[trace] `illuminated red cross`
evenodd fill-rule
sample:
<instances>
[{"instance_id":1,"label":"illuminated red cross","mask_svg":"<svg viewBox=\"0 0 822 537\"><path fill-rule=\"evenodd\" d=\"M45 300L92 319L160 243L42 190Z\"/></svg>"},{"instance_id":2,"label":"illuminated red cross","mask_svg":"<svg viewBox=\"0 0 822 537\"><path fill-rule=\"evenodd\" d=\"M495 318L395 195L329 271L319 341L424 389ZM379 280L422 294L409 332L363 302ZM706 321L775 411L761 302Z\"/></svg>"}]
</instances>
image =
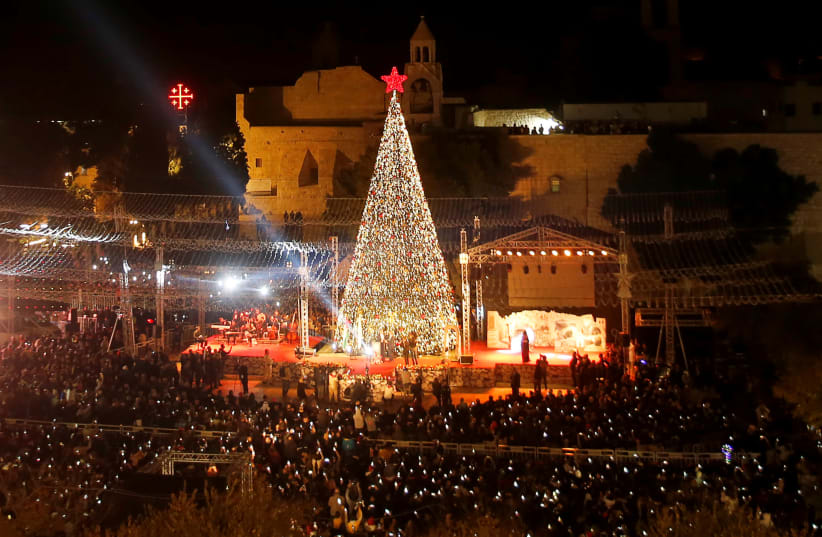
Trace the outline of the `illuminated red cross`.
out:
<instances>
[{"instance_id":1,"label":"illuminated red cross","mask_svg":"<svg viewBox=\"0 0 822 537\"><path fill-rule=\"evenodd\" d=\"M186 87L181 83L179 83L171 89L171 94L168 96L173 107L179 110L182 110L186 108L194 98L194 94Z\"/></svg>"},{"instance_id":2,"label":"illuminated red cross","mask_svg":"<svg viewBox=\"0 0 822 537\"><path fill-rule=\"evenodd\" d=\"M389 93L394 90L398 91L403 94L404 90L402 84L402 83L406 81L408 77L405 75L400 75L396 67L393 67L390 75L384 75L380 78L387 84L386 93Z\"/></svg>"}]
</instances>

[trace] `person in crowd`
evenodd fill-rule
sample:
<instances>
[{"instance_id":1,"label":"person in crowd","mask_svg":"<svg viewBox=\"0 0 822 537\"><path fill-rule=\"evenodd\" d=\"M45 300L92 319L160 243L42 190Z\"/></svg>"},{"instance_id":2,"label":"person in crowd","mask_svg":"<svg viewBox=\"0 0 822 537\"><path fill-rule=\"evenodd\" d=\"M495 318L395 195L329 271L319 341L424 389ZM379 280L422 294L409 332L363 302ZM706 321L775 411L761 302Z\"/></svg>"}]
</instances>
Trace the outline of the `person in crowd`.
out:
<instances>
[{"instance_id":1,"label":"person in crowd","mask_svg":"<svg viewBox=\"0 0 822 537\"><path fill-rule=\"evenodd\" d=\"M515 399L519 397L519 392L521 384L521 376L518 370L514 368L512 373L510 382L512 393L512 397Z\"/></svg>"},{"instance_id":2,"label":"person in crowd","mask_svg":"<svg viewBox=\"0 0 822 537\"><path fill-rule=\"evenodd\" d=\"M306 388L306 380L304 376L300 376L298 380L297 389L297 397L300 402L305 401L307 397Z\"/></svg>"},{"instance_id":3,"label":"person in crowd","mask_svg":"<svg viewBox=\"0 0 822 537\"><path fill-rule=\"evenodd\" d=\"M249 376L248 367L244 362L239 366L238 373L239 379L241 383L244 395L248 394L249 390L248 384L249 380Z\"/></svg>"},{"instance_id":4,"label":"person in crowd","mask_svg":"<svg viewBox=\"0 0 822 537\"><path fill-rule=\"evenodd\" d=\"M422 408L423 392L423 382L421 372L417 377L411 389L412 394L415 408L416 407Z\"/></svg>"},{"instance_id":5,"label":"person in crowd","mask_svg":"<svg viewBox=\"0 0 822 537\"><path fill-rule=\"evenodd\" d=\"M541 356L537 361L534 370L534 389L537 394L541 394L541 391L544 378L544 374L542 364L543 357Z\"/></svg>"},{"instance_id":6,"label":"person in crowd","mask_svg":"<svg viewBox=\"0 0 822 537\"><path fill-rule=\"evenodd\" d=\"M290 389L290 380L287 368L285 365L281 365L280 370L280 378L282 393L282 400L287 402L288 398L288 393Z\"/></svg>"},{"instance_id":7,"label":"person in crowd","mask_svg":"<svg viewBox=\"0 0 822 537\"><path fill-rule=\"evenodd\" d=\"M419 365L418 359L417 344L418 335L417 335L416 331L412 331L410 335L408 344L412 365Z\"/></svg>"},{"instance_id":8,"label":"person in crowd","mask_svg":"<svg viewBox=\"0 0 822 537\"><path fill-rule=\"evenodd\" d=\"M570 360L569 364L572 380L572 385L575 387L579 386L579 379L578 372L580 363L579 356L576 351L573 351L571 360Z\"/></svg>"},{"instance_id":9,"label":"person in crowd","mask_svg":"<svg viewBox=\"0 0 822 537\"><path fill-rule=\"evenodd\" d=\"M329 375L329 400L332 402L339 402L339 380L338 376L336 372L332 371Z\"/></svg>"},{"instance_id":10,"label":"person in crowd","mask_svg":"<svg viewBox=\"0 0 822 537\"><path fill-rule=\"evenodd\" d=\"M521 345L522 363L530 363L530 343L527 331L524 330L522 334Z\"/></svg>"}]
</instances>

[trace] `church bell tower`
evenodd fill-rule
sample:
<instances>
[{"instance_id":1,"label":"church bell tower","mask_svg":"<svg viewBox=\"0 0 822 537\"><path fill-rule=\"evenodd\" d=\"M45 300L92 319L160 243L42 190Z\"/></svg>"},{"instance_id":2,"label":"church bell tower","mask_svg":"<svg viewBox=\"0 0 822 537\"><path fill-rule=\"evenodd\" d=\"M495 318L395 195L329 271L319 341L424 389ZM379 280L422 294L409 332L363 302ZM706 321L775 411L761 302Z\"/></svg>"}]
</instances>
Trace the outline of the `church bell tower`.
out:
<instances>
[{"instance_id":1,"label":"church bell tower","mask_svg":"<svg viewBox=\"0 0 822 537\"><path fill-rule=\"evenodd\" d=\"M408 78L408 83L402 105L403 111L410 124L417 126L428 123L437 125L441 123L441 106L443 94L442 69L441 64L436 61L436 41L423 16L410 41L410 61L405 64L404 73Z\"/></svg>"}]
</instances>

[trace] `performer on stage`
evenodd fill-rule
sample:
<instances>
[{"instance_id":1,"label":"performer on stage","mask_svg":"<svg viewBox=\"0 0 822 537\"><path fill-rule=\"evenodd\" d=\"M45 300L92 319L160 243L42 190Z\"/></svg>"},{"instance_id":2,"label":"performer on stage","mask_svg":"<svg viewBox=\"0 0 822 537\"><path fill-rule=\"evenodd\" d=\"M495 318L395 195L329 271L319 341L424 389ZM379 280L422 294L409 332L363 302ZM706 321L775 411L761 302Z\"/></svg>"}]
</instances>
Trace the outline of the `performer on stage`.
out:
<instances>
[{"instance_id":1,"label":"performer on stage","mask_svg":"<svg viewBox=\"0 0 822 537\"><path fill-rule=\"evenodd\" d=\"M524 330L522 336L521 344L522 360L523 363L527 363L530 362L530 342L528 336L527 331Z\"/></svg>"},{"instance_id":2,"label":"performer on stage","mask_svg":"<svg viewBox=\"0 0 822 537\"><path fill-rule=\"evenodd\" d=\"M384 327L380 332L379 335L380 349L379 354L382 359L385 360L389 359L388 352L388 339L387 328Z\"/></svg>"},{"instance_id":3,"label":"performer on stage","mask_svg":"<svg viewBox=\"0 0 822 537\"><path fill-rule=\"evenodd\" d=\"M193 335L197 344L199 351L205 351L207 344L207 338L202 332L199 325L195 327Z\"/></svg>"}]
</instances>

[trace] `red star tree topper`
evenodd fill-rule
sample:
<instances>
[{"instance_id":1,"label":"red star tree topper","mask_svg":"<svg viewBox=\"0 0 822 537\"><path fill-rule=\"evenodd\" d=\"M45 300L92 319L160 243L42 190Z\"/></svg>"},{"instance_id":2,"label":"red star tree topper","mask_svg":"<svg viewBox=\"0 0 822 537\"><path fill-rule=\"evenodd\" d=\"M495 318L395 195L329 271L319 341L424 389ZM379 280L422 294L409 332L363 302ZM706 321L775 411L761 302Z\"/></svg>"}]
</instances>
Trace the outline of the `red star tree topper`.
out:
<instances>
[{"instance_id":1,"label":"red star tree topper","mask_svg":"<svg viewBox=\"0 0 822 537\"><path fill-rule=\"evenodd\" d=\"M396 66L393 66L390 75L384 75L380 78L387 84L386 93L389 93L394 90L404 93L404 89L402 84L407 80L408 76L399 74Z\"/></svg>"}]
</instances>

